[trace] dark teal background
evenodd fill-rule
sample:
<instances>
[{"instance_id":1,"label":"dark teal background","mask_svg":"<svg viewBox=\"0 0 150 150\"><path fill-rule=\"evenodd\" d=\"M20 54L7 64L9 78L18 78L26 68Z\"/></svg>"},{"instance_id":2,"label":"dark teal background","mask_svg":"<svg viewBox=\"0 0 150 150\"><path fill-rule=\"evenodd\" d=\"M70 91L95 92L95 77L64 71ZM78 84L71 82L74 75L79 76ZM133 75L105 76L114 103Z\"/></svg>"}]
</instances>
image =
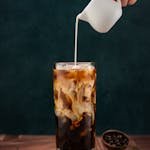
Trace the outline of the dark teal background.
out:
<instances>
[{"instance_id":1,"label":"dark teal background","mask_svg":"<svg viewBox=\"0 0 150 150\"><path fill-rule=\"evenodd\" d=\"M73 61L74 39L74 29L75 17L84 7L89 2L85 0L0 0L0 133L4 133L17 134L21 133L28 134L54 134L55 124L53 109L52 80L52 73L53 63L57 61ZM98 76L97 85L97 133L100 134L105 130L109 128L117 128L132 134L150 134L150 45L150 0L139 0L135 6L123 9L123 16L112 30L106 34L100 34L94 31L87 23L81 22L79 25L79 61L96 61Z\"/></svg>"}]
</instances>

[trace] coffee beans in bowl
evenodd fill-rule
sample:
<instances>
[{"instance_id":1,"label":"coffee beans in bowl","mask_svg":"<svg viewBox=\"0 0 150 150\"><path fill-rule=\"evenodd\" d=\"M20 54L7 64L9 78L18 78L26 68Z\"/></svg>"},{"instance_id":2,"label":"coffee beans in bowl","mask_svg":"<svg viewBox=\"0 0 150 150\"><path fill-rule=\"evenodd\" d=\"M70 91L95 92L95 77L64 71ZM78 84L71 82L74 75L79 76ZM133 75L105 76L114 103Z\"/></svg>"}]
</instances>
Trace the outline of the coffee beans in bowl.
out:
<instances>
[{"instance_id":1,"label":"coffee beans in bowl","mask_svg":"<svg viewBox=\"0 0 150 150\"><path fill-rule=\"evenodd\" d=\"M105 146L109 149L107 150L125 150L123 149L127 148L129 141L129 140L128 136L124 133L118 130L107 130L107 131L103 133L102 137L102 141L104 145Z\"/></svg>"}]
</instances>

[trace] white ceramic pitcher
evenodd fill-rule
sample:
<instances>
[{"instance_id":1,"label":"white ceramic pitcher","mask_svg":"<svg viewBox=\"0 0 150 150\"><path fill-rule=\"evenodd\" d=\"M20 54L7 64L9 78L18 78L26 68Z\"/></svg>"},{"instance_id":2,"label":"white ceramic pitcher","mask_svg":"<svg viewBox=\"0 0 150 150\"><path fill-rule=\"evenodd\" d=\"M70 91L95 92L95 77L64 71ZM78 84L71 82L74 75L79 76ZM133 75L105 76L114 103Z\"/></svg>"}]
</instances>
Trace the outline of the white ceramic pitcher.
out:
<instances>
[{"instance_id":1,"label":"white ceramic pitcher","mask_svg":"<svg viewBox=\"0 0 150 150\"><path fill-rule=\"evenodd\" d=\"M119 0L91 0L87 6L85 8L77 17L79 19L88 22L95 30L99 32L104 33L108 32L119 19L120 18L122 14L122 10L121 1Z\"/></svg>"}]
</instances>

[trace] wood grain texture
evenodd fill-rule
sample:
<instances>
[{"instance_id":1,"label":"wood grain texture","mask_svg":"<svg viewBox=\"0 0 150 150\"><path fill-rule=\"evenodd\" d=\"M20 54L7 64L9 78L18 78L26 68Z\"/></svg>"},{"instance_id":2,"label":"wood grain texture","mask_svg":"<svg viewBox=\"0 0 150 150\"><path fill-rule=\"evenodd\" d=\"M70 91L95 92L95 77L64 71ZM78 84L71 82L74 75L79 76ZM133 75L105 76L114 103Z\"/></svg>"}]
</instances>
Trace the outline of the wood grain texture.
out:
<instances>
[{"instance_id":1,"label":"wood grain texture","mask_svg":"<svg viewBox=\"0 0 150 150\"><path fill-rule=\"evenodd\" d=\"M55 137L53 136L40 136L24 135L20 135L16 136L12 135L0 135L0 150L56 150L55 143ZM150 136L131 136L131 140L130 145L127 150L149 150L150 148ZM96 140L96 150L106 150L103 146L101 142L101 137L97 137Z\"/></svg>"}]
</instances>

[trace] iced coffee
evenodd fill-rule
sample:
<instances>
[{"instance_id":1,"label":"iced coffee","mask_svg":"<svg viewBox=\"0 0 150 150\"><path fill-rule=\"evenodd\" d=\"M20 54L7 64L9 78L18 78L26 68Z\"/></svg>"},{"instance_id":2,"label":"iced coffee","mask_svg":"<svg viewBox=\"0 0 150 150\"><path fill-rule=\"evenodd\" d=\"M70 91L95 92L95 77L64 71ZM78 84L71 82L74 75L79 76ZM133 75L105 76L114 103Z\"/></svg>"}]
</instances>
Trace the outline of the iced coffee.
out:
<instances>
[{"instance_id":1,"label":"iced coffee","mask_svg":"<svg viewBox=\"0 0 150 150\"><path fill-rule=\"evenodd\" d=\"M56 135L56 142L57 150L93 150L95 147L95 123L96 101L96 70L93 64L94 63L87 62L81 63L81 62L74 65L74 63L56 63L54 70L54 98L56 121L57 126Z\"/></svg>"}]
</instances>

